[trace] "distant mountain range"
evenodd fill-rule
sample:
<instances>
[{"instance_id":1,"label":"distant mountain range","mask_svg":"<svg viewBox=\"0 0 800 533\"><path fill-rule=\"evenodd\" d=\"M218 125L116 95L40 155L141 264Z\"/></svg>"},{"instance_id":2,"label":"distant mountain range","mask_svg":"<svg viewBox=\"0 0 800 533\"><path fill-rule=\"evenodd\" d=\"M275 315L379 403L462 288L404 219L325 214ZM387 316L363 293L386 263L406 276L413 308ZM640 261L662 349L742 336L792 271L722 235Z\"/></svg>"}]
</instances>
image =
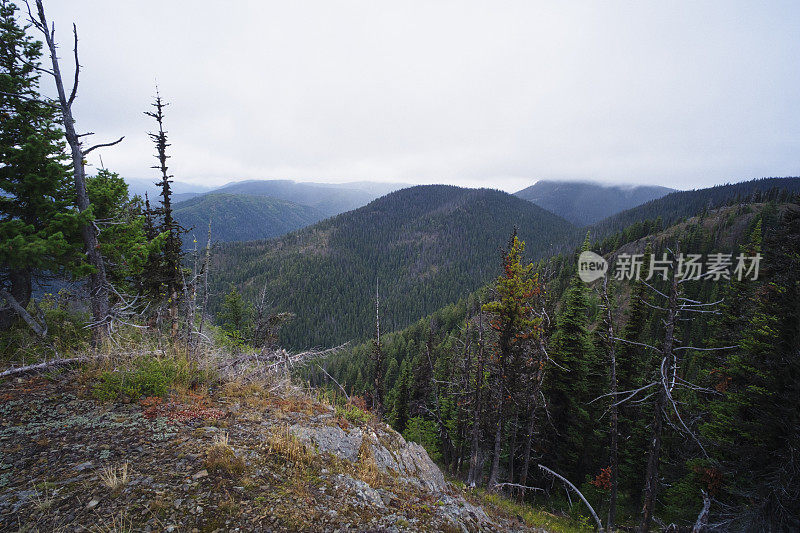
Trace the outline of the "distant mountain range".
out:
<instances>
[{"instance_id":1,"label":"distant mountain range","mask_svg":"<svg viewBox=\"0 0 800 533\"><path fill-rule=\"evenodd\" d=\"M595 238L601 238L622 230L631 225L641 221L661 219L663 225L670 225L683 218L698 215L704 210L712 209L735 203L747 203L758 200L757 196L770 194L777 195L787 195L800 193L800 177L785 177L783 178L761 178L737 183L720 185L708 188L685 191L675 191L662 197L615 214L599 222L593 226L592 232Z\"/></svg>"},{"instance_id":2,"label":"distant mountain range","mask_svg":"<svg viewBox=\"0 0 800 533\"><path fill-rule=\"evenodd\" d=\"M199 249L206 245L209 221L211 222L211 234L213 242L243 241L277 237L292 231L312 224L326 218L325 214L312 207L265 196L219 193L215 192L197 196L176 204L173 211L174 216L181 226L190 231L183 240L188 247L192 247L192 243L196 238Z\"/></svg>"},{"instance_id":3,"label":"distant mountain range","mask_svg":"<svg viewBox=\"0 0 800 533\"><path fill-rule=\"evenodd\" d=\"M158 180L155 178L151 179L143 178L125 178L131 196L138 195L143 198L146 192L151 202L157 202L161 191L155 184ZM178 181L173 181L172 185L173 201L176 202L196 196L212 190L213 187Z\"/></svg>"},{"instance_id":4,"label":"distant mountain range","mask_svg":"<svg viewBox=\"0 0 800 533\"><path fill-rule=\"evenodd\" d=\"M641 186L608 185L586 181L560 181L542 180L529 187L515 193L518 197L532 202L539 206L552 212L579 226L588 226L617 213L671 193L674 189L658 186Z\"/></svg>"},{"instance_id":5,"label":"distant mountain range","mask_svg":"<svg viewBox=\"0 0 800 533\"><path fill-rule=\"evenodd\" d=\"M575 246L583 233L565 220L533 204L501 191L434 185L412 187L393 192L366 205L273 240L256 242L221 243L215 250L212 269L212 290L218 302L231 286L237 287L251 300L266 287L266 297L278 310L295 312L298 317L283 330L283 341L289 347L331 346L355 338L368 337L374 326L374 294L377 281L381 297L382 327L388 331L402 327L444 305L472 292L500 272L500 252L515 226L527 244L526 253L530 258L542 258Z\"/></svg>"},{"instance_id":6,"label":"distant mountain range","mask_svg":"<svg viewBox=\"0 0 800 533\"><path fill-rule=\"evenodd\" d=\"M213 218L212 239L216 242L262 239L276 237L332 216L358 208L383 195L409 185L400 183L386 183L362 181L339 184L300 182L289 180L250 180L231 183L215 188L176 181L172 182L173 202L177 220L187 229L194 228L193 234L204 244L209 220ZM130 193L142 196L147 192L152 204L159 202L160 189L155 185L156 179L126 178Z\"/></svg>"}]
</instances>

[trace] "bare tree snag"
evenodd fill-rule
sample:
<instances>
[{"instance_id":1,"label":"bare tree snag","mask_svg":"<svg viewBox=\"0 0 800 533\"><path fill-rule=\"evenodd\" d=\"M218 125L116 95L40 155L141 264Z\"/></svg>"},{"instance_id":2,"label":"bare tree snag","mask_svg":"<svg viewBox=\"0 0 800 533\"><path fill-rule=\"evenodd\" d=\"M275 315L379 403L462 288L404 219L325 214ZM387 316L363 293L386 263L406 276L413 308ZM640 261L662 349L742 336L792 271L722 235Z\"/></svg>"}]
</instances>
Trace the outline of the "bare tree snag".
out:
<instances>
[{"instance_id":1,"label":"bare tree snag","mask_svg":"<svg viewBox=\"0 0 800 533\"><path fill-rule=\"evenodd\" d=\"M711 502L709 494L704 490L702 490L703 506L692 529L692 533L701 533L707 529L708 520Z\"/></svg>"},{"instance_id":2,"label":"bare tree snag","mask_svg":"<svg viewBox=\"0 0 800 533\"><path fill-rule=\"evenodd\" d=\"M551 475L557 478L563 482L576 493L588 508L597 525L598 531L603 532L603 525L595 511L580 491L568 480L554 471L540 464L539 463L539 468Z\"/></svg>"},{"instance_id":3,"label":"bare tree snag","mask_svg":"<svg viewBox=\"0 0 800 533\"><path fill-rule=\"evenodd\" d=\"M58 59L54 25L49 27L41 0L36 0L37 16L33 14L28 3L27 5L31 24L43 33L52 63L51 74L55 82L67 142L71 150L77 205L80 212L86 211L90 204L86 188L84 159L86 154L99 147L110 146L122 142L122 137L114 142L97 145L84 150L80 141L80 135L76 132L75 121L71 109L77 94L80 67L77 48L78 40L76 27L73 23L75 70L73 86L69 96L66 93ZM93 343L96 348L107 334L107 323L109 312L109 291L104 261L99 249L98 230L93 224L88 223L80 227L88 261L95 271L89 277L90 298L93 318L92 331Z\"/></svg>"},{"instance_id":4,"label":"bare tree snag","mask_svg":"<svg viewBox=\"0 0 800 533\"><path fill-rule=\"evenodd\" d=\"M472 428L470 458L470 464L468 476L468 484L471 488L475 487L480 477L479 453L481 428L482 400L482 394L484 367L484 333L482 302L478 301L479 314L478 335L477 358L477 364L474 393L473 422Z\"/></svg>"},{"instance_id":5,"label":"bare tree snag","mask_svg":"<svg viewBox=\"0 0 800 533\"><path fill-rule=\"evenodd\" d=\"M381 341L380 322L378 279L376 279L375 304L375 331L374 348L371 357L374 362L373 379L373 385L374 389L373 398L373 408L380 418L383 413L383 404L384 400L383 387L384 372L383 368L384 364Z\"/></svg>"},{"instance_id":6,"label":"bare tree snag","mask_svg":"<svg viewBox=\"0 0 800 533\"><path fill-rule=\"evenodd\" d=\"M615 342L613 314L607 286L608 280L607 276L603 278L602 293L602 304L605 309L605 319L607 330L607 336L606 340L610 366L610 392L612 396L611 417L610 470L611 468L609 508L607 523L608 530L613 532L616 516L617 497L618 487L618 467L619 407L616 401L617 390L616 359L616 347Z\"/></svg>"},{"instance_id":7,"label":"bare tree snag","mask_svg":"<svg viewBox=\"0 0 800 533\"><path fill-rule=\"evenodd\" d=\"M658 474L663 427L663 412L667 401L668 389L667 380L664 371L668 358L673 357L674 337L674 330L678 315L678 290L677 267L677 255L673 254L670 289L668 299L667 316L665 322L665 335L664 342L661 352L663 357L661 367L660 381L656 395L651 433L651 437L645 481L642 516L638 531L642 533L649 531L652 520L658 485Z\"/></svg>"}]
</instances>

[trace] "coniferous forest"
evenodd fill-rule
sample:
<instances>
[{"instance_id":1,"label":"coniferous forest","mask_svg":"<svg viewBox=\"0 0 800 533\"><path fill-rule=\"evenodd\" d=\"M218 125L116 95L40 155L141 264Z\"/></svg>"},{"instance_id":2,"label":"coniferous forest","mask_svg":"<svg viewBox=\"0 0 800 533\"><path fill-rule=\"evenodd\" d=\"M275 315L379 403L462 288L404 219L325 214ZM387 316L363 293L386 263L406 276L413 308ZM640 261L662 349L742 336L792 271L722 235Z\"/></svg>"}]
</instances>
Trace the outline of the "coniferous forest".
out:
<instances>
[{"instance_id":1,"label":"coniferous forest","mask_svg":"<svg viewBox=\"0 0 800 533\"><path fill-rule=\"evenodd\" d=\"M478 188L433 183L421 177L402 187L391 172L379 180L324 183L241 179L185 196L175 194L187 160L199 154L180 118L181 97L156 86L137 105L137 118L146 121L126 158L93 159L127 142L85 125L98 117L80 99L97 98L96 77L85 77L78 26L51 20L43 0L0 1L0 530L5 531L707 531L800 531L800 177L716 178L718 185L683 189L652 176L632 186L580 179L542 180L511 195L507 175L518 163L499 165ZM292 173L291 133L276 141L260 122L259 131L281 147L264 153ZM144 195L133 194L130 159L152 184ZM234 155L219 156L227 169Z\"/></svg>"}]
</instances>

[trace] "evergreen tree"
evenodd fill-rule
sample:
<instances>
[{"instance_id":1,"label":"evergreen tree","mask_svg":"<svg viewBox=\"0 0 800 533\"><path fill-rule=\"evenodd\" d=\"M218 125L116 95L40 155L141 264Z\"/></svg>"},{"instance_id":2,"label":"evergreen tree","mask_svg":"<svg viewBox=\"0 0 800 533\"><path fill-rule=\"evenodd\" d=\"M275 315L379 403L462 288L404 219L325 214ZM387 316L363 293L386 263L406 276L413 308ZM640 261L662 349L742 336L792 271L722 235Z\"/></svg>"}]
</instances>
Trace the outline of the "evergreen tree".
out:
<instances>
[{"instance_id":1,"label":"evergreen tree","mask_svg":"<svg viewBox=\"0 0 800 533\"><path fill-rule=\"evenodd\" d=\"M23 311L31 299L34 277L46 274L59 274L66 270L76 273L87 273L79 265L80 244L70 238L91 216L91 211L80 214L74 209L74 189L70 181L68 161L64 151L63 134L57 123L57 111L54 105L40 99L38 67L41 54L41 43L29 37L15 19L16 5L6 0L0 0L0 128L0 254L0 289L6 300L12 299ZM0 311L0 329L5 329L14 321L18 312L5 304Z\"/></svg>"},{"instance_id":2,"label":"evergreen tree","mask_svg":"<svg viewBox=\"0 0 800 533\"><path fill-rule=\"evenodd\" d=\"M95 223L102 228L99 237L101 251L106 261L106 270L109 281L115 286L118 292L136 292L142 284L142 277L149 278L144 268L148 257L157 251L163 240L156 237L148 240L140 197L129 198L127 183L118 174L105 169L100 169L96 176L88 177L86 184L95 217Z\"/></svg>"},{"instance_id":3,"label":"evergreen tree","mask_svg":"<svg viewBox=\"0 0 800 533\"><path fill-rule=\"evenodd\" d=\"M159 164L153 167L161 172L160 181L155 184L161 188L161 207L156 211L161 219L160 232L166 236L160 257L159 280L164 291L164 296L168 304L172 327L172 334L173 338L177 335L178 327L178 299L182 292L184 281L182 269L182 261L183 257L181 236L185 231L173 217L173 213L171 199L172 193L171 189L172 177L168 172L167 159L167 149L170 145L167 141L167 133L164 129L163 124L164 116L163 112L164 107L169 104L164 103L157 91L155 101L152 105L157 110L153 112L145 112L145 114L155 119L158 125L158 132L148 134L156 146L156 157Z\"/></svg>"},{"instance_id":4,"label":"evergreen tree","mask_svg":"<svg viewBox=\"0 0 800 533\"><path fill-rule=\"evenodd\" d=\"M222 327L223 331L233 338L242 341L248 339L252 330L253 322L253 307L244 300L240 292L234 288L225 296L221 311L218 315L218 320Z\"/></svg>"},{"instance_id":5,"label":"evergreen tree","mask_svg":"<svg viewBox=\"0 0 800 533\"><path fill-rule=\"evenodd\" d=\"M556 319L556 329L553 337L551 355L555 362L549 370L546 388L552 422L556 433L557 442L551 443L553 464L557 465L559 471L569 473L568 477L581 480L588 471L588 459L589 443L592 439L592 423L587 405L593 399L590 383L590 373L595 363L594 348L589 331L589 300L587 285L575 274L571 278L561 310ZM589 250L589 238L588 233L581 251Z\"/></svg>"},{"instance_id":6,"label":"evergreen tree","mask_svg":"<svg viewBox=\"0 0 800 533\"><path fill-rule=\"evenodd\" d=\"M737 349L729 350L722 367L712 374L721 397L712 403L710 420L702 428L703 434L715 444L713 468L719 468L723 484L721 498L730 506L722 513L734 529L793 530L800 528L800 466L797 444L800 439L800 310L800 209L796 206L787 212L777 232L765 244L763 280L755 291L732 284L732 301L727 304L727 324L740 324L738 317L731 315L740 306L753 309L745 314L747 324L739 328ZM749 245L755 250L761 230L758 226ZM725 337L736 337L732 326L721 330Z\"/></svg>"},{"instance_id":7,"label":"evergreen tree","mask_svg":"<svg viewBox=\"0 0 800 533\"><path fill-rule=\"evenodd\" d=\"M532 301L540 292L537 276L532 274L533 263L523 264L523 258L525 243L519 239L515 229L510 239L508 249L503 255L503 272L497 279L494 286L495 298L483 306L483 310L491 315L490 325L496 334L496 344L493 356L493 387L496 398L494 417L495 431L493 457L488 486L494 486L498 480L503 428L507 419L506 410L511 404L517 391L515 385L519 383L519 371L524 358L531 353L533 341L538 338L541 319L533 314Z\"/></svg>"}]
</instances>

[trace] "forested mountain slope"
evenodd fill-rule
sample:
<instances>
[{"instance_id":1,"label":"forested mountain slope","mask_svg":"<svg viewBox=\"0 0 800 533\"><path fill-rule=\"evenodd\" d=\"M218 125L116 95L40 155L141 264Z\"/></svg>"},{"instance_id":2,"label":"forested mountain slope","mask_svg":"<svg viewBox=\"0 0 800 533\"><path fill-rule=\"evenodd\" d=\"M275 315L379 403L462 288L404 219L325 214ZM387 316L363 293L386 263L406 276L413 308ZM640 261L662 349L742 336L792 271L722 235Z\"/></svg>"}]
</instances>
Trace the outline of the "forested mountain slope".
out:
<instances>
[{"instance_id":1,"label":"forested mountain slope","mask_svg":"<svg viewBox=\"0 0 800 533\"><path fill-rule=\"evenodd\" d=\"M195 237L202 248L206 242L209 220L212 224L212 242L246 241L277 237L314 223L324 218L324 214L311 207L269 197L241 194L209 193L174 204L173 215L183 227L189 231L184 240L190 243Z\"/></svg>"},{"instance_id":2,"label":"forested mountain slope","mask_svg":"<svg viewBox=\"0 0 800 533\"><path fill-rule=\"evenodd\" d=\"M298 317L284 328L282 341L290 347L329 346L370 336L374 328L376 281L380 290L383 331L389 331L404 326L446 304L468 294L489 281L494 274L500 250L515 225L527 241L531 255L540 259L576 244L579 232L571 224L531 203L499 191L438 185L413 187L389 194L361 208L324 221L275 240L258 242L221 244L215 252L212 267L213 291L218 298L232 286L241 290L252 302L265 287L267 300L278 310L294 312Z\"/></svg>"},{"instance_id":3,"label":"forested mountain slope","mask_svg":"<svg viewBox=\"0 0 800 533\"><path fill-rule=\"evenodd\" d=\"M554 213L579 226L589 225L622 211L666 195L675 190L658 186L617 186L585 181L564 181L542 180L514 194L519 197L532 202Z\"/></svg>"},{"instance_id":4,"label":"forested mountain slope","mask_svg":"<svg viewBox=\"0 0 800 533\"><path fill-rule=\"evenodd\" d=\"M543 363L523 366L508 380L496 355L498 342L491 313L479 307L496 296L489 287L421 319L406 329L382 337L386 417L407 437L424 443L430 454L457 475L468 477L471 450L477 446L479 485L489 472L493 448L500 454L499 482L551 488L548 478L532 465L543 463L576 482L602 517L608 512L610 450L609 393L611 345L615 353L617 391L646 390L619 407L619 487L616 524L634 527L640 520L654 416L653 381L657 379L665 335L665 297L670 285L657 274L648 283L611 280L610 299L616 337L625 339L609 344L600 281L588 286L576 277L577 250L540 262L536 268L543 284L541 346L525 353L526 360ZM800 308L798 302L800 211L796 196L792 202L748 203L711 210L667 228L631 239L620 235L584 246L604 254L613 266L623 254L644 254L659 259L679 242L680 252L698 254L731 253L733 273L737 254L762 255L758 277L708 279L679 283L681 300L701 312L683 311L675 325L676 385L659 438L658 498L653 509L659 521L690 528L703 504L702 491L714 494L709 523L724 523L729 530L793 530L800 525L797 487L799 470L794 449L800 405L798 391L800 371ZM326 360L325 367L351 394L373 395L373 343L365 342ZM529 498L561 511L572 507L558 491L530 492ZM329 379L315 366L305 375L318 385ZM531 469L525 470L527 449L532 455ZM498 260L494 275L502 273ZM507 402L498 416L497 406Z\"/></svg>"},{"instance_id":5,"label":"forested mountain slope","mask_svg":"<svg viewBox=\"0 0 800 533\"><path fill-rule=\"evenodd\" d=\"M661 219L663 224L670 225L682 218L698 215L705 209L712 209L736 203L746 203L756 201L766 195L772 196L781 195L785 198L800 191L800 178L794 177L784 178L762 178L738 183L715 186L710 188L673 192L665 196L611 216L593 225L592 233L600 238L623 230L636 222Z\"/></svg>"},{"instance_id":6,"label":"forested mountain slope","mask_svg":"<svg viewBox=\"0 0 800 533\"><path fill-rule=\"evenodd\" d=\"M297 182L290 180L247 180L228 184L213 191L214 193L241 194L260 196L267 196L311 207L320 212L326 217L345 212L363 206L380 195L383 189L378 189L378 192L344 184L322 184Z\"/></svg>"}]
</instances>

